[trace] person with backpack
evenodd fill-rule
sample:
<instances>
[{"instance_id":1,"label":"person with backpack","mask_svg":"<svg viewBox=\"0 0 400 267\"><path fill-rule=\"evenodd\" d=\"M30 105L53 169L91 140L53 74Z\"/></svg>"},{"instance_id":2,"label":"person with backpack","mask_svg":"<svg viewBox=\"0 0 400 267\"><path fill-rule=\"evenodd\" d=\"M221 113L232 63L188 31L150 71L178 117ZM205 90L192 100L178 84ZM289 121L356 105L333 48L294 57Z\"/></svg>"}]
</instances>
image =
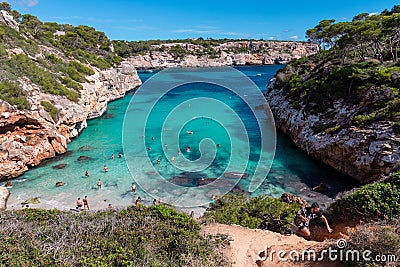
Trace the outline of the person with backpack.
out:
<instances>
[{"instance_id":1,"label":"person with backpack","mask_svg":"<svg viewBox=\"0 0 400 267\"><path fill-rule=\"evenodd\" d=\"M310 237L311 233L309 229L309 224L312 219L319 218L324 222L327 230L330 234L333 230L329 225L328 221L321 211L320 211L318 203L314 202L315 203L312 203L311 207L306 207L301 209L296 212L295 223L298 228L297 232L295 233L303 237Z\"/></svg>"}]
</instances>

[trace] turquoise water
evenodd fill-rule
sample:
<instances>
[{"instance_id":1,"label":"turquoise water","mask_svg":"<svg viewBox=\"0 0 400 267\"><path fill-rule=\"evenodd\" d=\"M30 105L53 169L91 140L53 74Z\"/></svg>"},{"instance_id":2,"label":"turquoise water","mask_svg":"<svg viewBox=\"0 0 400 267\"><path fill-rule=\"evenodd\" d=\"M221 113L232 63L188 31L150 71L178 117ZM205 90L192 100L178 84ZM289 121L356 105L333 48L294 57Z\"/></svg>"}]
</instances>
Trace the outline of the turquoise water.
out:
<instances>
[{"instance_id":1,"label":"turquoise water","mask_svg":"<svg viewBox=\"0 0 400 267\"><path fill-rule=\"evenodd\" d=\"M132 91L125 98L109 103L107 112L100 118L88 121L88 128L68 146L69 153L47 161L14 180L8 207L19 208L22 201L35 197L39 197L43 207L53 207L61 209L69 209L75 207L77 197L88 196L91 206L97 208L106 208L108 203L123 207L133 204L139 195L145 204L151 204L153 197L161 194L163 200L168 201L168 196L162 194L165 189L151 179L151 173L143 167L144 161L149 159L155 170L172 182L187 187L196 187L198 179L211 178L222 176L229 162L243 166L242 157L230 154L232 141L243 139L241 131L230 135L216 119L205 116L194 117L191 112L198 112L203 106L197 106L196 102L184 102L194 97L206 97L210 95L229 105L239 114L247 130L251 149L242 171L250 175L249 179L242 179L238 185L238 189L247 190L253 170L260 156L259 145L259 132L255 126L254 116L246 108L243 102L233 94L220 88L202 84L193 84L180 87L165 96L149 117L150 122L145 132L136 132L135 121L131 121L129 125L132 129L132 136L147 147L151 147L146 158L135 158L134 170L130 164L132 177L125 160L134 153L134 148L122 146L122 129L125 113L133 111L126 108L134 95ZM328 204L338 192L352 188L354 184L350 179L317 162L297 149L286 136L278 132L275 156L269 173L262 185L252 195L268 195L278 197L284 192L291 192L302 196L309 200ZM246 75L263 91L268 81L282 65L242 67L236 68ZM182 171L179 164L188 168L185 159L192 161L201 158L201 146L214 146L219 143L218 149L213 149L211 155L204 155L205 160L212 158L207 164L207 168L193 172ZM177 129L174 123L186 117L191 118L179 128L179 140L175 142L171 129ZM324 194L311 191L311 188L322 182L329 186L329 190ZM130 185L134 181L141 181L135 196L131 191ZM144 82L154 73L139 73ZM177 102L184 103L168 117ZM97 187L98 178L102 180L103 185L100 191ZM54 185L61 180L65 185L59 188ZM59 164L66 164L64 169L54 169ZM79 156L87 156L87 160L78 161ZM108 172L103 171L104 164L109 168ZM173 156L175 160L175 165L170 163ZM225 111L221 110L225 117L229 117ZM187 146L191 146L191 151L187 152ZM84 176L87 169L90 176ZM120 159L118 153L124 154ZM141 106L134 106L139 110Z\"/></svg>"}]
</instances>

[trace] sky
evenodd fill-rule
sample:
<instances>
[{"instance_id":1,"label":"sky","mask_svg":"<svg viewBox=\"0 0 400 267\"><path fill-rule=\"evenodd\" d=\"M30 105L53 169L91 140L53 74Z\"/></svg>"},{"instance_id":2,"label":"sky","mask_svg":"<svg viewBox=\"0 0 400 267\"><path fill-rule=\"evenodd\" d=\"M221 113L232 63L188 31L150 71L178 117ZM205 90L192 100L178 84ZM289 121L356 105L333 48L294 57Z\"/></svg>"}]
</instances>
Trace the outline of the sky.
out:
<instances>
[{"instance_id":1,"label":"sky","mask_svg":"<svg viewBox=\"0 0 400 267\"><path fill-rule=\"evenodd\" d=\"M71 24L75 26L82 25L88 25L106 33L111 40L126 40L131 41L157 39L165 40L169 39L202 38L230 38L234 39L245 38L271 40L281 40L306 41L305 30L315 27L322 19L334 19L338 21L350 21L356 15L362 13L379 13L385 9L389 10L395 5L400 5L400 1L384 0L339 0L323 1L315 0L311 1L291 0L244 0L240 1L234 0L211 1L181 0L144 0L140 1L132 0L29 0L7 0L13 8L23 14L31 14L37 16L41 21Z\"/></svg>"}]
</instances>

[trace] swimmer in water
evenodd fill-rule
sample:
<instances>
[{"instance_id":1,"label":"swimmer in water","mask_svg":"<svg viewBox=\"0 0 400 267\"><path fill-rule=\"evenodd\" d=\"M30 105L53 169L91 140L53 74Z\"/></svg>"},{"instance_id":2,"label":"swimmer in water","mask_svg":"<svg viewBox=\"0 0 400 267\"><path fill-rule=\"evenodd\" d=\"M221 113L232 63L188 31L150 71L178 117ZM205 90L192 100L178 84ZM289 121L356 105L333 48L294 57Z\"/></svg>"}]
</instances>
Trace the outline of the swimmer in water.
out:
<instances>
[{"instance_id":1,"label":"swimmer in water","mask_svg":"<svg viewBox=\"0 0 400 267\"><path fill-rule=\"evenodd\" d=\"M175 157L173 156L172 155L171 162L174 162L175 161Z\"/></svg>"},{"instance_id":2,"label":"swimmer in water","mask_svg":"<svg viewBox=\"0 0 400 267\"><path fill-rule=\"evenodd\" d=\"M187 147L187 152L190 152L191 150L190 146Z\"/></svg>"},{"instance_id":3,"label":"swimmer in water","mask_svg":"<svg viewBox=\"0 0 400 267\"><path fill-rule=\"evenodd\" d=\"M178 151L178 156L182 155L181 154L181 151L179 149Z\"/></svg>"}]
</instances>

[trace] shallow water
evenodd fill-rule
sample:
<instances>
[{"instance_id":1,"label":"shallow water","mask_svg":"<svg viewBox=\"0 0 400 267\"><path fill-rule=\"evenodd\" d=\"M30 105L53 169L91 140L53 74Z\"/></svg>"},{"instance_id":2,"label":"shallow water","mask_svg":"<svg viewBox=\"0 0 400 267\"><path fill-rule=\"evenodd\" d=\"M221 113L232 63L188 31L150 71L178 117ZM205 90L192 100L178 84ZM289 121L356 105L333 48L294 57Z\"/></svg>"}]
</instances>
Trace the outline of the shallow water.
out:
<instances>
[{"instance_id":1,"label":"shallow water","mask_svg":"<svg viewBox=\"0 0 400 267\"><path fill-rule=\"evenodd\" d=\"M132 205L139 195L145 204L150 205L154 195L159 195L164 189L151 180L152 174L144 165L145 158L136 158L132 176L124 159L134 152L134 148L124 148L122 142L122 126L126 112L138 112L140 105L127 109L134 92L132 92L122 99L109 103L108 110L102 117L88 121L88 128L68 146L69 153L47 161L13 181L8 207L21 208L20 202L30 198L40 197L41 207L64 209L74 208L77 198L87 195L92 208L101 209L107 207L108 203L122 207ZM226 90L204 84L190 84L178 88L164 97L149 116L149 123L145 133L136 132L135 123L131 121L132 135L151 149L148 155L156 171L171 180L179 176L173 182L188 187L195 187L199 178L214 178L222 175L229 161L243 166L242 159L230 154L231 142L239 142L243 137L240 131L230 133L213 118L199 117L189 121L180 128L179 141L175 147L168 137L168 129L176 129L174 122L180 121L191 112L198 113L205 107L197 106L195 102L180 106L182 110L172 111L177 102L181 103L194 97L208 97L211 93L214 98L227 103L239 113L249 135L251 151L249 159L245 163L245 172L251 175L260 155L258 138L259 133L254 124L254 117L245 107L242 101ZM302 196L311 202L329 203L338 192L352 188L355 184L349 178L314 160L296 148L286 136L278 132L276 152L270 172L262 184L252 195L266 195L278 197L284 192L291 192ZM177 165L183 159L196 160L201 156L199 143L207 137L220 146L215 153L215 160L204 170L197 172L185 172L171 165L171 157L174 156ZM263 91L270 79L282 65L264 66L237 67ZM311 191L311 188L322 182L329 186L329 190L324 194ZM146 184L141 183L135 195L131 192L131 183L138 178L146 180ZM239 183L240 188L247 190L250 179L242 179ZM139 73L144 82L155 73ZM169 124L164 124L164 130L161 126L169 113L173 114ZM103 186L99 191L97 185L98 178L102 180ZM230 122L229 114L221 111L228 123ZM62 170L53 168L61 164L67 164ZM59 188L54 185L61 180L65 185ZM89 159L78 161L79 156L85 156ZM120 158L117 153L129 153ZM103 171L104 164L109 168L108 172ZM190 153L185 150L188 146L192 147ZM160 133L165 132L162 143ZM90 176L84 176L87 169ZM169 198L163 195L163 201ZM182 155L177 155L179 149ZM182 78L177 74L176 79ZM187 134L190 130L194 134ZM115 158L111 159L113 153Z\"/></svg>"}]
</instances>

